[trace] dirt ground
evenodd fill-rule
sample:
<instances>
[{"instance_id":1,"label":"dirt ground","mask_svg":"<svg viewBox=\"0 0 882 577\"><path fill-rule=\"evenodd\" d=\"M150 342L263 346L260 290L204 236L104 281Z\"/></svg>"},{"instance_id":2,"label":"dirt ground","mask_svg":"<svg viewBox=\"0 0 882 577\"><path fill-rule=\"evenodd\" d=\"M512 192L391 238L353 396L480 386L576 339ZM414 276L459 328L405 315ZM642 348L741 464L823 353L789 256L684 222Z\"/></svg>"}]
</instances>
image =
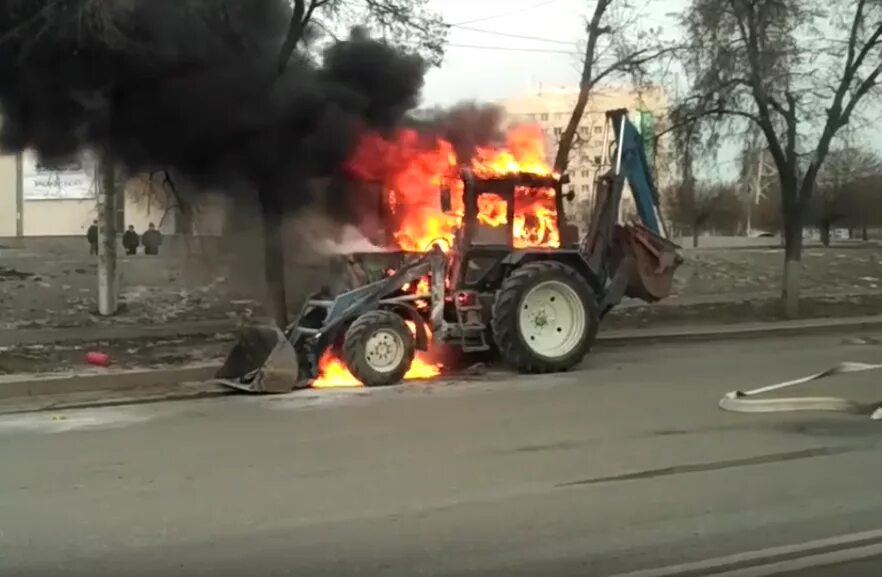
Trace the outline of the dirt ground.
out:
<instances>
[{"instance_id":1,"label":"dirt ground","mask_svg":"<svg viewBox=\"0 0 882 577\"><path fill-rule=\"evenodd\" d=\"M711 297L720 300L733 300L780 294L783 251L777 247L754 249L702 249L684 251L686 260L675 277L674 301L683 302ZM839 295L848 293L879 292L882 285L882 247L875 245L845 245L826 248L808 248L803 252L801 286L806 293L813 294Z\"/></svg>"},{"instance_id":2,"label":"dirt ground","mask_svg":"<svg viewBox=\"0 0 882 577\"><path fill-rule=\"evenodd\" d=\"M650 305L637 301L627 300L607 317L606 324L620 329L659 325L684 325L778 320L784 318L780 300L783 251L779 249L761 248L757 249L710 249L688 250L684 252L686 260L675 276L673 294L666 300ZM828 248L813 247L804 251L800 281L802 293L800 312L802 317L829 317L879 314L882 309L882 247L874 245L847 245Z\"/></svg>"},{"instance_id":3,"label":"dirt ground","mask_svg":"<svg viewBox=\"0 0 882 577\"><path fill-rule=\"evenodd\" d=\"M82 327L102 325L150 325L198 320L247 318L261 315L262 279L253 271L235 274L229 264L169 254L157 257L135 256L120 260L121 312L109 319L96 315L97 264L78 243L45 253L0 247L0 329ZM686 261L675 276L673 296L662 303L648 306L629 301L609 316L610 323L620 326L640 326L662 322L724 322L743 320L746 314L756 320L777 318L783 252L776 248L685 250ZM803 310L806 316L877 313L882 296L882 247L874 245L858 246L850 245L808 249L804 253L801 285L806 298ZM288 276L292 301L305 283L315 283L315 268Z\"/></svg>"},{"instance_id":4,"label":"dirt ground","mask_svg":"<svg viewBox=\"0 0 882 577\"><path fill-rule=\"evenodd\" d=\"M151 258L144 256L128 257L119 261L119 274L121 290L121 312L108 320L97 315L97 261L87 256L75 257L53 254L36 254L9 250L0 253L0 329L91 326L98 324L154 324L231 316L246 314L254 304L248 299L236 299L229 289L223 271L218 270L216 275L190 269L187 263L168 257Z\"/></svg>"},{"instance_id":5,"label":"dirt ground","mask_svg":"<svg viewBox=\"0 0 882 577\"><path fill-rule=\"evenodd\" d=\"M209 362L224 358L233 342L233 334L218 334L208 337L204 336L181 338L82 342L69 344L55 344L0 347L0 375L23 373L57 373L86 370L91 367L84 358L89 351L100 351L109 355L112 367L117 369L154 368Z\"/></svg>"},{"instance_id":6,"label":"dirt ground","mask_svg":"<svg viewBox=\"0 0 882 577\"><path fill-rule=\"evenodd\" d=\"M84 327L84 340L75 344L0 347L0 374L31 372L59 372L88 369L84 356L90 350L108 352L116 368L140 368L186 364L221 359L230 347L232 334L184 338L96 341L88 339L88 327L103 325L146 325L214 319L239 319L260 315L259 277L231 275L229 266L170 255L150 258L140 255L120 260L123 309L113 318L98 317L95 307L97 265L92 258L67 251L41 253L0 249L0 329L68 327ZM685 250L686 261L676 274L672 298L653 305L627 300L604 320L604 328L630 328L777 320L783 318L778 298L783 252L770 248ZM802 314L808 318L878 314L882 307L882 246L835 246L829 249L811 248L805 251L802 274Z\"/></svg>"}]
</instances>

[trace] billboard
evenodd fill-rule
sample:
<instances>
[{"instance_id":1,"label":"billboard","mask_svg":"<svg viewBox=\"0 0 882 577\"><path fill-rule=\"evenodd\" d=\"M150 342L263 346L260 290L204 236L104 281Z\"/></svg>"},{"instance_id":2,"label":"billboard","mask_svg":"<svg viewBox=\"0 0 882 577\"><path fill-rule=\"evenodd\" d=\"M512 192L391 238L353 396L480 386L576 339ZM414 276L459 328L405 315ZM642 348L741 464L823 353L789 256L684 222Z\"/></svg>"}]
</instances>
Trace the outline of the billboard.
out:
<instances>
[{"instance_id":1,"label":"billboard","mask_svg":"<svg viewBox=\"0 0 882 577\"><path fill-rule=\"evenodd\" d=\"M81 154L79 158L64 162L43 163L33 151L25 151L22 156L22 184L24 200L61 200L92 199L96 198L95 175L95 160L93 156L87 153Z\"/></svg>"}]
</instances>

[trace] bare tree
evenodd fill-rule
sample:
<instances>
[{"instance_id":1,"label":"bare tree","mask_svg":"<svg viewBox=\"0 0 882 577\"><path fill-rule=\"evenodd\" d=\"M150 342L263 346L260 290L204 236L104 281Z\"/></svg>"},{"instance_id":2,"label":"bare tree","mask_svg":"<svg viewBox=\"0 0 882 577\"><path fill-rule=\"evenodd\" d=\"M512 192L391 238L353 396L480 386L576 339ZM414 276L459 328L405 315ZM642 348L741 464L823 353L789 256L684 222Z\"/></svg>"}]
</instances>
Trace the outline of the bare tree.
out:
<instances>
[{"instance_id":1,"label":"bare tree","mask_svg":"<svg viewBox=\"0 0 882 577\"><path fill-rule=\"evenodd\" d=\"M861 105L873 95L882 69L882 4L871 0L845 0L833 3L820 0L692 0L682 19L691 42L686 65L692 89L679 106L680 118L702 119L742 127L752 122L760 131L777 169L781 195L781 208L785 241L785 260L782 296L788 317L798 313L803 227L808 204L815 190L818 174L838 133L853 120Z\"/></svg>"},{"instance_id":2,"label":"bare tree","mask_svg":"<svg viewBox=\"0 0 882 577\"><path fill-rule=\"evenodd\" d=\"M874 224L872 217L880 204L874 201L879 191L877 187L882 179L882 161L874 154L859 148L849 147L831 151L827 162L819 173L817 184L817 191L810 205L810 213L819 229L821 240L824 246L829 246L831 238L831 228L835 225L844 225L850 228L861 227L865 232L868 224Z\"/></svg>"},{"instance_id":3,"label":"bare tree","mask_svg":"<svg viewBox=\"0 0 882 577\"><path fill-rule=\"evenodd\" d=\"M700 233L709 230L724 234L734 234L739 224L741 209L741 203L735 185L728 183L717 183L702 186L693 178L674 184L667 197L667 213L675 227L683 233L688 231L692 236L692 247L698 249Z\"/></svg>"},{"instance_id":4,"label":"bare tree","mask_svg":"<svg viewBox=\"0 0 882 577\"><path fill-rule=\"evenodd\" d=\"M261 3L259 22L252 22L247 0L196 0L184 2L148 0L112 2L101 0L8 0L0 11L0 53L5 82L17 82L36 87L46 80L24 82L18 68L53 79L52 59L35 52L34 47L70 57L76 65L50 82L54 89L45 93L58 97L59 104L53 107L44 103L42 109L54 111L38 119L31 102L19 101L15 91L3 93L5 108L3 143L8 149L37 148L45 155L66 154L77 145L74 133L96 140L120 142L121 127L113 125L114 106L128 99L120 97L122 82L137 83L163 75L163 82L177 76L202 78L195 72L226 69L231 61L251 69L242 79L253 86L237 87L221 74L206 74L229 94L245 94L231 97L223 106L249 106L276 100L259 98L264 82L254 83L266 63L272 68L265 87L267 92L291 87L297 78L288 83L276 82L288 68L293 56L314 59L318 51L307 44L326 36L334 39L334 31L356 22L389 44L424 56L434 63L440 62L447 26L428 6L428 0L282 0ZM235 168L255 190L241 193L248 205L260 203L263 224L268 308L279 325L287 324L287 302L284 283L283 219L292 195L279 193L295 185L296 168L267 160L266 165ZM188 153L158 154L157 137L149 147L136 144L128 148L130 168L141 170L159 169ZM229 114L248 128L236 133L234 149L268 129L248 114L239 115L232 109ZM277 30L262 20L271 12L288 18L289 5L291 20L279 41L279 51L263 52ZM167 23L166 35L154 39L152 27L161 20ZM150 123L130 127L132 140L149 131ZM124 70L129 62L141 63L148 72ZM34 130L30 129L39 120L53 129ZM125 155L111 146L102 153ZM69 95L58 88L75 84ZM139 22L145 13L156 19ZM293 191L304 198L309 195L304 191ZM179 90L184 95L201 91ZM302 71L317 66L297 66ZM91 130L80 126L89 123L94 125Z\"/></svg>"},{"instance_id":5,"label":"bare tree","mask_svg":"<svg viewBox=\"0 0 882 577\"><path fill-rule=\"evenodd\" d=\"M282 74L295 50L304 44L325 36L336 37L341 28L346 29L366 25L375 36L395 45L416 51L430 64L439 65L443 59L445 43L448 27L439 14L429 8L429 0L365 0L358 2L347 0L291 0L293 9L285 41L279 52L278 73Z\"/></svg>"},{"instance_id":6,"label":"bare tree","mask_svg":"<svg viewBox=\"0 0 882 577\"><path fill-rule=\"evenodd\" d=\"M673 148L678 161L675 166L678 176L678 181L671 189L667 199L669 217L674 225L682 231L689 230L692 236L692 246L697 249L701 232L710 228L732 235L738 227L741 210L741 201L734 185L728 183L716 182L709 185L700 184L695 175L695 166L699 158L711 156L700 136L695 123L686 123L671 131L673 138Z\"/></svg>"},{"instance_id":7,"label":"bare tree","mask_svg":"<svg viewBox=\"0 0 882 577\"><path fill-rule=\"evenodd\" d=\"M587 37L583 58L579 84L579 93L568 123L560 137L554 164L555 172L562 173L567 169L571 152L578 135L578 131L592 91L602 81L629 76L639 81L646 75L648 64L677 50L660 40L660 31L640 28L633 13L634 7L629 0L597 0L594 10L586 26Z\"/></svg>"},{"instance_id":8,"label":"bare tree","mask_svg":"<svg viewBox=\"0 0 882 577\"><path fill-rule=\"evenodd\" d=\"M336 38L333 29L335 23L367 23L385 40L419 53L431 63L439 64L442 58L447 27L440 16L427 8L428 0L365 0L363 6L342 0L292 0L293 9L285 40L279 51L277 70L278 77L282 76L293 54L306 43L324 33ZM265 280L267 284L268 298L273 317L277 324L284 327L287 323L287 298L285 284L285 262L283 232L284 207L274 188L278 183L262 183L258 191L264 235ZM367 36L367 29L359 25L351 29L351 37Z\"/></svg>"}]
</instances>

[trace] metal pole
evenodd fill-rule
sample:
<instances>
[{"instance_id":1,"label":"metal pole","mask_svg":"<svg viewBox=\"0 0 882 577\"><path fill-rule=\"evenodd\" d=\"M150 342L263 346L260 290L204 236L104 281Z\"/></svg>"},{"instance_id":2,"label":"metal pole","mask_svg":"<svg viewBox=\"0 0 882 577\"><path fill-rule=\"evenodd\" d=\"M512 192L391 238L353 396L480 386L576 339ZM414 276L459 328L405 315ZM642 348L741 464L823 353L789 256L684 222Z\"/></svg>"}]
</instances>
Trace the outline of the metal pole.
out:
<instances>
[{"instance_id":1,"label":"metal pole","mask_svg":"<svg viewBox=\"0 0 882 577\"><path fill-rule=\"evenodd\" d=\"M98 186L98 304L99 314L103 316L110 316L116 314L118 307L117 244L116 223L116 201L115 170L111 161L102 160L97 163L96 174L96 179Z\"/></svg>"},{"instance_id":2,"label":"metal pole","mask_svg":"<svg viewBox=\"0 0 882 577\"><path fill-rule=\"evenodd\" d=\"M445 289L446 272L445 267L446 261L445 257L437 247L433 247L431 259L431 284L430 288L431 296L431 307L430 322L432 330L433 338L441 338L444 325Z\"/></svg>"},{"instance_id":3,"label":"metal pole","mask_svg":"<svg viewBox=\"0 0 882 577\"><path fill-rule=\"evenodd\" d=\"M752 215L753 205L759 202L762 192L762 184L764 164L763 151L759 149L758 154L758 162L756 176L752 198L748 198L747 229L747 236L750 237L752 230Z\"/></svg>"},{"instance_id":4,"label":"metal pole","mask_svg":"<svg viewBox=\"0 0 882 577\"><path fill-rule=\"evenodd\" d=\"M24 227L23 213L24 203L23 164L23 153L19 153L16 157L16 237L21 238L24 234L23 226Z\"/></svg>"},{"instance_id":5,"label":"metal pole","mask_svg":"<svg viewBox=\"0 0 882 577\"><path fill-rule=\"evenodd\" d=\"M623 155L625 132L627 117L623 111L621 121L619 137L617 148L617 157L615 174L617 179L621 177L621 168ZM617 217L616 222L619 223L623 222L624 214L624 206L620 197L617 209Z\"/></svg>"},{"instance_id":6,"label":"metal pole","mask_svg":"<svg viewBox=\"0 0 882 577\"><path fill-rule=\"evenodd\" d=\"M626 122L627 116L622 112L622 118L620 127L619 138L617 148L617 157L615 170L615 174L618 175L621 173L621 168L623 153Z\"/></svg>"},{"instance_id":7,"label":"metal pole","mask_svg":"<svg viewBox=\"0 0 882 577\"><path fill-rule=\"evenodd\" d=\"M595 167L594 177L591 184L591 214L593 214L596 208L598 188L598 178L605 172L604 167L611 164L609 160L610 153L609 148L609 131L611 122L608 118L604 118L600 162Z\"/></svg>"}]
</instances>

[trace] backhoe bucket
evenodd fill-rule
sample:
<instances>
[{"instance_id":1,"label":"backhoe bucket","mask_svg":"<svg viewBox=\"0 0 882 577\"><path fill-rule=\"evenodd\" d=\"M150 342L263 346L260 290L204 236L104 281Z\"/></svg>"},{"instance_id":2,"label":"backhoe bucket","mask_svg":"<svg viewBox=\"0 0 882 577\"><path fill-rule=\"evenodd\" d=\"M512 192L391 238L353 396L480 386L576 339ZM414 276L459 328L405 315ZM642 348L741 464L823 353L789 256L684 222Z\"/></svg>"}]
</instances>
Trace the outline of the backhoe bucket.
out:
<instances>
[{"instance_id":1,"label":"backhoe bucket","mask_svg":"<svg viewBox=\"0 0 882 577\"><path fill-rule=\"evenodd\" d=\"M636 298L649 302L655 302L667 297L671 293L673 276L683 259L677 251L679 247L670 241L654 233L641 225L631 225L623 228L627 236L627 245L633 258L633 271L625 294L629 297Z\"/></svg>"},{"instance_id":2,"label":"backhoe bucket","mask_svg":"<svg viewBox=\"0 0 882 577\"><path fill-rule=\"evenodd\" d=\"M254 325L241 329L237 343L227 357L216 377L221 383L244 391L258 393L286 393L298 388L304 388L309 382L301 382L299 375L299 364L296 352L282 331L273 325Z\"/></svg>"}]
</instances>

